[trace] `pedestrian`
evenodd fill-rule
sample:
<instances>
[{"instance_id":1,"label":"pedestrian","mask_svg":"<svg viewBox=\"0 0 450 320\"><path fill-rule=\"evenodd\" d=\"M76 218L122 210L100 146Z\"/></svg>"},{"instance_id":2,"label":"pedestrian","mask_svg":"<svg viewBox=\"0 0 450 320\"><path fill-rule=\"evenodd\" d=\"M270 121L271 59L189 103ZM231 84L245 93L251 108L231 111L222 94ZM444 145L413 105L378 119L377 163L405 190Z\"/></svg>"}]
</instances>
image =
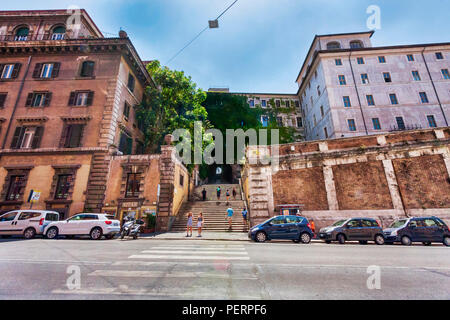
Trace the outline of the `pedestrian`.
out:
<instances>
[{"instance_id":1,"label":"pedestrian","mask_svg":"<svg viewBox=\"0 0 450 320\"><path fill-rule=\"evenodd\" d=\"M229 201L230 193L228 189L227 188L226 195L227 203L229 203Z\"/></svg>"},{"instance_id":2,"label":"pedestrian","mask_svg":"<svg viewBox=\"0 0 450 320\"><path fill-rule=\"evenodd\" d=\"M232 194L235 201L236 199L237 193L235 188L233 187Z\"/></svg>"},{"instance_id":3,"label":"pedestrian","mask_svg":"<svg viewBox=\"0 0 450 320\"><path fill-rule=\"evenodd\" d=\"M187 233L186 237L192 237L193 221L193 213L191 212L188 213L187 229ZM190 230L190 235L189 233Z\"/></svg>"},{"instance_id":4,"label":"pedestrian","mask_svg":"<svg viewBox=\"0 0 450 320\"><path fill-rule=\"evenodd\" d=\"M217 196L218 200L220 200L221 194L221 188L220 185L217 189Z\"/></svg>"},{"instance_id":5,"label":"pedestrian","mask_svg":"<svg viewBox=\"0 0 450 320\"><path fill-rule=\"evenodd\" d=\"M200 212L198 217L197 220L198 236L196 237L202 237L202 235L201 235L204 222L203 214L204 213Z\"/></svg>"},{"instance_id":6,"label":"pedestrian","mask_svg":"<svg viewBox=\"0 0 450 320\"><path fill-rule=\"evenodd\" d=\"M314 219L311 219L310 222L310 227L315 238L315 224Z\"/></svg>"},{"instance_id":7,"label":"pedestrian","mask_svg":"<svg viewBox=\"0 0 450 320\"><path fill-rule=\"evenodd\" d=\"M244 208L242 212L243 221L246 227L247 227L247 220L248 222L247 217L248 212L246 208Z\"/></svg>"},{"instance_id":8,"label":"pedestrian","mask_svg":"<svg viewBox=\"0 0 450 320\"><path fill-rule=\"evenodd\" d=\"M234 211L231 206L227 209L227 216L229 227L229 231L233 230L232 229L232 219L234 212Z\"/></svg>"},{"instance_id":9,"label":"pedestrian","mask_svg":"<svg viewBox=\"0 0 450 320\"><path fill-rule=\"evenodd\" d=\"M203 188L202 195L203 201L206 201L207 192L205 188Z\"/></svg>"}]
</instances>

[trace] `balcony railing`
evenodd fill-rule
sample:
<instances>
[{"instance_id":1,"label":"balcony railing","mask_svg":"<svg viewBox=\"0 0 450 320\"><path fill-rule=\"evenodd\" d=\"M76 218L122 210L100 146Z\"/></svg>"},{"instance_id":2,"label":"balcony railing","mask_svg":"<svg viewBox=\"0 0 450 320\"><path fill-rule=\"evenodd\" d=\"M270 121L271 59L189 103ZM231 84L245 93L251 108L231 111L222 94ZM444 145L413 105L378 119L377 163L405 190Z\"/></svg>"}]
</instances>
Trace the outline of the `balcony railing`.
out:
<instances>
[{"instance_id":1,"label":"balcony railing","mask_svg":"<svg viewBox=\"0 0 450 320\"><path fill-rule=\"evenodd\" d=\"M413 125L395 126L391 126L390 128L390 132L406 131L413 130L418 130L422 129L422 126L419 124L413 124Z\"/></svg>"}]
</instances>

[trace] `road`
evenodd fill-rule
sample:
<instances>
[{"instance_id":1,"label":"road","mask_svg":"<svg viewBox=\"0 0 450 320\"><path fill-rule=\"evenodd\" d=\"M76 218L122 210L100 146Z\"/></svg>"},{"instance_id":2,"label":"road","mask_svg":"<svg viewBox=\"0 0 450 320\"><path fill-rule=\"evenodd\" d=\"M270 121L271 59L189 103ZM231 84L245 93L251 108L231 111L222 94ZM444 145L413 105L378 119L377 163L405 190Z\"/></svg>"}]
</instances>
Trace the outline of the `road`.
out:
<instances>
[{"instance_id":1,"label":"road","mask_svg":"<svg viewBox=\"0 0 450 320\"><path fill-rule=\"evenodd\" d=\"M350 244L345 245L316 243L305 245L283 242L258 244L243 241L157 240L129 240L93 241L81 239L75 240L52 240L36 239L27 241L19 239L0 239L0 299L198 299L248 299L252 300L273 299L450 299L450 250L442 245L404 247L399 245L385 246ZM379 266L379 289L368 289L367 280L373 273L368 273L368 266Z\"/></svg>"}]
</instances>

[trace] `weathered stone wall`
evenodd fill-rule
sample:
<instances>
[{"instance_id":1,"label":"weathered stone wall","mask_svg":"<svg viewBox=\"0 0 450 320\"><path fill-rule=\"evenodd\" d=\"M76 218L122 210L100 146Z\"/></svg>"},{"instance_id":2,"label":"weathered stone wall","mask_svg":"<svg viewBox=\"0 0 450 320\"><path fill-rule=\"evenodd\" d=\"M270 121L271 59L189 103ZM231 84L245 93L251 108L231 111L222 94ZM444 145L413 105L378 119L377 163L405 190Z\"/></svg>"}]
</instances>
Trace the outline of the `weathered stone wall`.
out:
<instances>
[{"instance_id":1,"label":"weathered stone wall","mask_svg":"<svg viewBox=\"0 0 450 320\"><path fill-rule=\"evenodd\" d=\"M262 147L257 150L250 146L247 151L247 162L243 174L249 181L247 192L250 200L250 217L253 225L279 213L277 206L287 204L302 205L306 217L314 219L318 228L325 226L339 219L351 217L371 217L380 220L384 226L400 216L436 215L450 222L450 157L448 128L442 129L424 130L365 137L359 137L317 142L283 145L279 147L279 154L274 153L275 148ZM264 159L269 154L279 165L268 165L254 159Z\"/></svg>"}]
</instances>

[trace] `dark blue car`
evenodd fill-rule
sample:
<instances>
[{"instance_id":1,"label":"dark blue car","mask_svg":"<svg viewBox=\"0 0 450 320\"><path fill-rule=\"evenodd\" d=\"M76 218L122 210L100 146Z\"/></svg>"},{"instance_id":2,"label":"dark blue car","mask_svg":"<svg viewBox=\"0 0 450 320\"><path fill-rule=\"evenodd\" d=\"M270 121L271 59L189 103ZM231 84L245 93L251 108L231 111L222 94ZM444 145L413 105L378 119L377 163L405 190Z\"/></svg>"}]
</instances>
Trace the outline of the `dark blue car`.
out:
<instances>
[{"instance_id":1,"label":"dark blue car","mask_svg":"<svg viewBox=\"0 0 450 320\"><path fill-rule=\"evenodd\" d=\"M300 242L307 244L311 242L313 235L309 222L305 217L297 216L276 216L252 228L249 232L249 238L254 241L259 242L263 242L273 240L291 240L297 243Z\"/></svg>"},{"instance_id":2,"label":"dark blue car","mask_svg":"<svg viewBox=\"0 0 450 320\"><path fill-rule=\"evenodd\" d=\"M450 232L448 226L440 219L436 217L422 217L418 218L408 218L397 220L388 228L384 230L384 234L386 243L390 243L399 242L406 246L410 245L414 242L421 242L425 245L430 245L434 242L438 243L442 243L447 246L450 246Z\"/></svg>"}]
</instances>

